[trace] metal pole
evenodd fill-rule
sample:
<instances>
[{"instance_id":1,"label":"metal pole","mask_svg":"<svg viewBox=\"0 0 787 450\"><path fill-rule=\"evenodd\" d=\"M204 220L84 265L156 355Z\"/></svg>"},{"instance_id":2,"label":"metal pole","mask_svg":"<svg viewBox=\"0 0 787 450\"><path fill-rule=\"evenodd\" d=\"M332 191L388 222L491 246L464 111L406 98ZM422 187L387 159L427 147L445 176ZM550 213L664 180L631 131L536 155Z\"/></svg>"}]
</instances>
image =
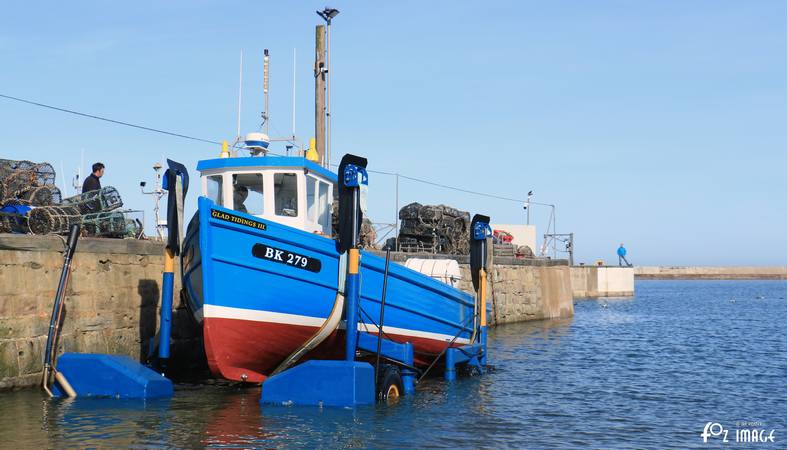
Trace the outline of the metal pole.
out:
<instances>
[{"instance_id":1,"label":"metal pole","mask_svg":"<svg viewBox=\"0 0 787 450\"><path fill-rule=\"evenodd\" d=\"M574 256L573 258L574 250L574 243L573 241L574 233L570 233L569 236L569 262L570 266L574 266Z\"/></svg>"},{"instance_id":2,"label":"metal pole","mask_svg":"<svg viewBox=\"0 0 787 450\"><path fill-rule=\"evenodd\" d=\"M396 189L395 200L396 204L395 219L395 227L396 231L395 240L395 251L399 251L399 228L400 224L398 215L399 213L399 174L397 173L395 174L396 184Z\"/></svg>"},{"instance_id":3,"label":"metal pole","mask_svg":"<svg viewBox=\"0 0 787 450\"><path fill-rule=\"evenodd\" d=\"M296 138L296 68L297 54L297 50L295 47L293 50L293 69L292 92L292 134L293 142Z\"/></svg>"},{"instance_id":4,"label":"metal pole","mask_svg":"<svg viewBox=\"0 0 787 450\"><path fill-rule=\"evenodd\" d=\"M358 321L357 314L360 287L359 282L360 256L358 246L358 211L359 187L354 187L352 195L352 212L353 216L351 222L352 231L351 236L351 246L348 251L348 272L346 280L346 322L345 333L346 337L345 348L345 361L354 361L357 344Z\"/></svg>"},{"instance_id":5,"label":"metal pole","mask_svg":"<svg viewBox=\"0 0 787 450\"><path fill-rule=\"evenodd\" d=\"M264 91L265 125L265 134L270 136L269 130L270 124L269 99L269 53L268 49L264 49L264 87L263 85Z\"/></svg>"},{"instance_id":6,"label":"metal pole","mask_svg":"<svg viewBox=\"0 0 787 450\"><path fill-rule=\"evenodd\" d=\"M240 138L241 128L241 120L242 98L242 94L243 72L243 52L241 49L240 55L239 78L238 104L237 119L237 137Z\"/></svg>"},{"instance_id":7,"label":"metal pole","mask_svg":"<svg viewBox=\"0 0 787 450\"><path fill-rule=\"evenodd\" d=\"M386 257L382 292L381 301L378 336L376 361L375 368L375 373L378 378L380 374L379 368L381 348L383 332L384 316L385 304L386 300L387 284L389 270L390 254L390 248L386 250Z\"/></svg>"},{"instance_id":8,"label":"metal pole","mask_svg":"<svg viewBox=\"0 0 787 450\"><path fill-rule=\"evenodd\" d=\"M551 205L552 207L552 217L553 233L557 235L556 226L556 210L555 205ZM556 245L556 240L553 239L553 258L557 259L557 252L556 248L557 244Z\"/></svg>"}]
</instances>

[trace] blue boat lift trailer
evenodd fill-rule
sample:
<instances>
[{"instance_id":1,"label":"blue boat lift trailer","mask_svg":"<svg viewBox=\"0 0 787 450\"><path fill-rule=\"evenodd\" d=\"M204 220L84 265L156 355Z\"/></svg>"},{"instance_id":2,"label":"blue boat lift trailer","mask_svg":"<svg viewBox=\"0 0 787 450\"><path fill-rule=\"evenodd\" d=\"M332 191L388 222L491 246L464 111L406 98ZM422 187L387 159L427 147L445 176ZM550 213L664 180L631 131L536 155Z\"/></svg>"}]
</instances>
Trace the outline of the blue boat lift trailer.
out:
<instances>
[{"instance_id":1,"label":"blue boat lift trailer","mask_svg":"<svg viewBox=\"0 0 787 450\"><path fill-rule=\"evenodd\" d=\"M160 330L158 334L157 358L156 371L126 356L101 354L65 353L57 358L59 337L71 260L76 248L80 230L79 224L72 225L64 256L64 265L54 304L45 354L42 388L51 397L102 397L132 399L167 398L174 394L173 382L164 376L170 354L170 344L174 274L174 256L180 252L180 240L183 217L183 203L188 187L188 172L182 164L167 159L169 168L164 175L164 189L168 190L168 241L165 248L160 311ZM154 347L151 340L151 354Z\"/></svg>"},{"instance_id":2,"label":"blue boat lift trailer","mask_svg":"<svg viewBox=\"0 0 787 450\"><path fill-rule=\"evenodd\" d=\"M417 370L414 366L414 352L412 343L399 343L383 337L383 322L387 276L390 254L386 258L386 267L381 304L381 316L376 335L358 331L360 296L360 258L359 239L362 199L368 186L367 159L347 154L339 165L339 251L347 260L344 286L345 336L345 360L310 360L273 375L263 382L260 402L264 404L332 406L345 407L374 404L376 400L399 395L399 378L404 396L415 392ZM445 380L455 381L457 367L463 365L475 366L483 374L486 365L487 343L486 316L486 241L491 232L488 217L476 215L471 225L471 266L474 271L474 285L478 294L475 305L474 333L469 345L451 347L453 340L433 362L421 377L445 354ZM375 367L367 362L355 360L359 350L377 356ZM379 362L381 358L391 363L381 367ZM345 269L340 263L340 271Z\"/></svg>"}]
</instances>

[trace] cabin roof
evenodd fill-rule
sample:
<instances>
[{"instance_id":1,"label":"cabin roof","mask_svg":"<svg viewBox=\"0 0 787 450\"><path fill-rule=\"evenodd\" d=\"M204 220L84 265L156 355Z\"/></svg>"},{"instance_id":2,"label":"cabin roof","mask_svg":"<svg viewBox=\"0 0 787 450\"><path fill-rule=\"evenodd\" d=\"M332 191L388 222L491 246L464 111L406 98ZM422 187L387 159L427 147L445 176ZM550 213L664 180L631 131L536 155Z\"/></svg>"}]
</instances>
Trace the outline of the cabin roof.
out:
<instances>
[{"instance_id":1,"label":"cabin roof","mask_svg":"<svg viewBox=\"0 0 787 450\"><path fill-rule=\"evenodd\" d=\"M304 168L311 172L315 173L333 182L337 182L337 175L321 166L303 157L284 157L266 156L264 157L247 157L219 158L204 160L200 160L197 165L197 170L201 171L215 169L245 169L258 167L279 168Z\"/></svg>"}]
</instances>

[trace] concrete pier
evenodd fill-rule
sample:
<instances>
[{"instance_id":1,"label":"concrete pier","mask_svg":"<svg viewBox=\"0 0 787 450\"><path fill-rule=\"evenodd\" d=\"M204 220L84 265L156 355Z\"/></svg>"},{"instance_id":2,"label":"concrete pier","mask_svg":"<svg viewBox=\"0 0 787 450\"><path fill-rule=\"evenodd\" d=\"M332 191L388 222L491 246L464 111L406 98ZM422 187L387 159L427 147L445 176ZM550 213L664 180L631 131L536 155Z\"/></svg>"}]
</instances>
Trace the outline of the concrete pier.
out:
<instances>
[{"instance_id":1,"label":"concrete pier","mask_svg":"<svg viewBox=\"0 0 787 450\"><path fill-rule=\"evenodd\" d=\"M629 267L585 266L573 266L571 269L571 280L572 294L574 298L622 297L633 296L635 291L634 284L634 269Z\"/></svg>"},{"instance_id":2,"label":"concrete pier","mask_svg":"<svg viewBox=\"0 0 787 450\"><path fill-rule=\"evenodd\" d=\"M787 279L787 266L775 266L765 267L749 266L727 267L697 266L643 266L634 268L634 274L637 279L680 279L733 280L783 280Z\"/></svg>"}]
</instances>

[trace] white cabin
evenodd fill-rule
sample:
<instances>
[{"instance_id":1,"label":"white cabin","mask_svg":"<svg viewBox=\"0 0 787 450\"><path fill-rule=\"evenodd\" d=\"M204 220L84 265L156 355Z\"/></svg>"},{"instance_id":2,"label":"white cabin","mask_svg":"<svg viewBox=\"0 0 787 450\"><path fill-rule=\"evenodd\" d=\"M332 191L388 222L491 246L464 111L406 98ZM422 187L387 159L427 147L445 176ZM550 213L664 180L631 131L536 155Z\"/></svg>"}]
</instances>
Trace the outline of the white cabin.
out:
<instances>
[{"instance_id":1,"label":"white cabin","mask_svg":"<svg viewBox=\"0 0 787 450\"><path fill-rule=\"evenodd\" d=\"M338 177L328 170L302 157L282 157L260 156L254 157L220 158L200 161L197 168L200 173L201 193L219 205L236 211L310 232L331 236L332 232L331 216L334 186Z\"/></svg>"}]
</instances>

